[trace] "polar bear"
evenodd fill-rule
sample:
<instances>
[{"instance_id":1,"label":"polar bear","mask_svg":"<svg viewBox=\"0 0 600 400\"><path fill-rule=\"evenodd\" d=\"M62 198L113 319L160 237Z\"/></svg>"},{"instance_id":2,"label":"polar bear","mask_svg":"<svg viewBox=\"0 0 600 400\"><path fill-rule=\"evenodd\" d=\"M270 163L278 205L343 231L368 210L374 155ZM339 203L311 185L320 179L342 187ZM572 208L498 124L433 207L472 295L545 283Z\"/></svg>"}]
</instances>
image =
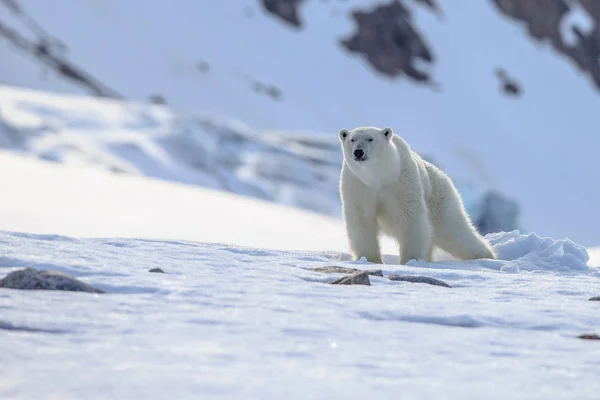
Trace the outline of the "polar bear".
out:
<instances>
[{"instance_id":1,"label":"polar bear","mask_svg":"<svg viewBox=\"0 0 600 400\"><path fill-rule=\"evenodd\" d=\"M399 136L389 127L381 128L367 126L351 130L341 129L339 133L344 159L340 179L340 192L344 219L352 256L356 260L364 256L369 262L382 263L379 239L381 234L393 237L400 247L400 264L405 264L411 259L432 261L434 251L437 246L457 259L497 258L491 246L476 230L465 210L461 197L448 176L437 167L423 159Z\"/></svg>"}]
</instances>

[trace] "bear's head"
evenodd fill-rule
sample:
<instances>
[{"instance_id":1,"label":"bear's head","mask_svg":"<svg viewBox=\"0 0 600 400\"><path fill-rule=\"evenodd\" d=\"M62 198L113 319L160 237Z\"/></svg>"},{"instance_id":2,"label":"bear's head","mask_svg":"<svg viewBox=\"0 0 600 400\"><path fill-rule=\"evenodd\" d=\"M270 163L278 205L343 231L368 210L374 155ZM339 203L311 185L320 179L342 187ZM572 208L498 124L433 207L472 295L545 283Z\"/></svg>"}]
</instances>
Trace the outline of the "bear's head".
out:
<instances>
[{"instance_id":1,"label":"bear's head","mask_svg":"<svg viewBox=\"0 0 600 400\"><path fill-rule=\"evenodd\" d=\"M392 128L386 127L381 129L374 127L359 127L352 130L340 129L339 136L342 146L344 158L347 162L361 163L367 163L371 160L380 160L383 152L387 150L390 142L394 134Z\"/></svg>"}]
</instances>

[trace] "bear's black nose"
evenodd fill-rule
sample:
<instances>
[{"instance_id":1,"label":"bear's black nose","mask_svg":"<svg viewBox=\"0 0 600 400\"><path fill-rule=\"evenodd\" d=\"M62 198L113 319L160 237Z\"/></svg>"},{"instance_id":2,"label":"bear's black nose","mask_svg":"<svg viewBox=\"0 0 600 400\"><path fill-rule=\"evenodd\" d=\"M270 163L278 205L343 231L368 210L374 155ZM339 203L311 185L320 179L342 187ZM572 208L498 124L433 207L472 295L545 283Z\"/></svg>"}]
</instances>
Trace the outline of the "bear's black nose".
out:
<instances>
[{"instance_id":1,"label":"bear's black nose","mask_svg":"<svg viewBox=\"0 0 600 400\"><path fill-rule=\"evenodd\" d=\"M353 155L354 153L355 158L361 159L364 155L364 151L361 149L355 149Z\"/></svg>"}]
</instances>

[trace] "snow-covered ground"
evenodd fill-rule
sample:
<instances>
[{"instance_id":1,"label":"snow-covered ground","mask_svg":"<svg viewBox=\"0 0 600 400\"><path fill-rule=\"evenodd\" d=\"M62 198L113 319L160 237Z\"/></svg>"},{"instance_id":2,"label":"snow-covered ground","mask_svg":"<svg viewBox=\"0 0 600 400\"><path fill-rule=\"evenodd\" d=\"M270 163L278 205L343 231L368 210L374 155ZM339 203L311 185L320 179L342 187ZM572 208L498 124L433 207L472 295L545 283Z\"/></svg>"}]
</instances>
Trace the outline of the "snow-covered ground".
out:
<instances>
[{"instance_id":1,"label":"snow-covered ground","mask_svg":"<svg viewBox=\"0 0 600 400\"><path fill-rule=\"evenodd\" d=\"M0 275L28 266L66 272L107 292L100 294L0 289L0 399L74 398L283 399L379 398L446 399L595 399L600 390L597 343L575 337L600 330L597 305L587 299L600 294L600 269L588 266L586 249L570 241L512 233L488 235L502 260L397 264L390 246L381 277L371 276L371 286L340 286L327 283L338 277L308 270L313 267L331 265L371 268L375 265L346 261L342 224L337 220L257 200L193 186L82 168L72 168L4 152L0 154L2 197L0 211ZM392 273L429 276L446 281L452 288L389 281L386 277ZM168 274L148 273L157 266Z\"/></svg>"},{"instance_id":2,"label":"snow-covered ground","mask_svg":"<svg viewBox=\"0 0 600 400\"><path fill-rule=\"evenodd\" d=\"M10 12L10 8L0 5L2 23L35 43L43 35L53 50L125 97L143 101L158 93L180 113L207 111L238 119L258 130L309 131L332 135L341 127L349 128L359 125L393 126L417 150L432 155L453 177L470 182L482 190L493 189L520 202L523 229L554 237L568 237L585 245L598 245L600 225L596 223L600 196L598 169L594 167L598 144L596 115L600 98L587 77L579 73L574 64L551 49L550 45L534 43L524 32L524 27L501 16L490 1L440 3L442 17L415 2L405 2L431 48L437 62L430 69L442 90L438 92L402 79L392 80L378 76L362 57L348 54L338 42L354 30L349 10L369 10L375 0L340 2L306 1L302 7L303 30L293 29L265 13L256 0L231 1L193 0L147 2L140 8L138 0L87 1L71 0L33 0L18 2L23 13ZM35 88L81 93L83 88L70 83L5 41L0 39L0 82ZM502 95L494 70L501 66L524 87L524 95L517 99ZM277 100L253 90L256 82L277 87L283 95ZM570 21L581 23L574 13Z\"/></svg>"}]
</instances>

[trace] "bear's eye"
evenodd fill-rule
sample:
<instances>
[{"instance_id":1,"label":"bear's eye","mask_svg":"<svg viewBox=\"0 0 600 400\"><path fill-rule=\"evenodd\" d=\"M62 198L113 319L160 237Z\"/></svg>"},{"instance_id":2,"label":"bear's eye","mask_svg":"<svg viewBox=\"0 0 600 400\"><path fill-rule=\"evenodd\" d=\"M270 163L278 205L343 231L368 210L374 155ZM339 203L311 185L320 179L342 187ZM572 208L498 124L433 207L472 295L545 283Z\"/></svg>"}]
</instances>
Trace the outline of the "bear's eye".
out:
<instances>
[{"instance_id":1,"label":"bear's eye","mask_svg":"<svg viewBox=\"0 0 600 400\"><path fill-rule=\"evenodd\" d=\"M351 142L355 142L355 139L351 139Z\"/></svg>"},{"instance_id":2,"label":"bear's eye","mask_svg":"<svg viewBox=\"0 0 600 400\"><path fill-rule=\"evenodd\" d=\"M372 142L373 140L374 139L370 138L369 137L368 142Z\"/></svg>"}]
</instances>

